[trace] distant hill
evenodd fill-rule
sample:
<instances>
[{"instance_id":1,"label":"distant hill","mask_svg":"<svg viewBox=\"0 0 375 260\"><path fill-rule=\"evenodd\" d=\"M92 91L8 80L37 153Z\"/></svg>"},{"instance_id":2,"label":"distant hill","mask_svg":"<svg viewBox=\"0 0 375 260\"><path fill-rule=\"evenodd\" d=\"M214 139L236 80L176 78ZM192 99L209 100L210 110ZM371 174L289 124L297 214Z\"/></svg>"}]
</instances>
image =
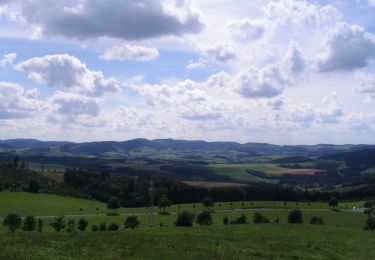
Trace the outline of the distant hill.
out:
<instances>
[{"instance_id":1,"label":"distant hill","mask_svg":"<svg viewBox=\"0 0 375 260\"><path fill-rule=\"evenodd\" d=\"M354 151L350 152L340 153L332 155L323 156L322 159L331 160L341 161L345 162L346 166L351 169L355 170L359 170L359 171L375 167L375 149L367 149L365 150Z\"/></svg>"}]
</instances>

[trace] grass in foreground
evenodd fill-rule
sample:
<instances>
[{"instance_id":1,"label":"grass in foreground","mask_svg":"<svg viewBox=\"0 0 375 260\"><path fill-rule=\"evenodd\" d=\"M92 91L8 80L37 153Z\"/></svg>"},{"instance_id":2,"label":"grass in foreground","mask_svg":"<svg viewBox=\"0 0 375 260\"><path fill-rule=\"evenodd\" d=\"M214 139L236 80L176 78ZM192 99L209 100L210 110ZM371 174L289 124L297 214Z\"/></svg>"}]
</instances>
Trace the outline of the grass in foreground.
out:
<instances>
[{"instance_id":1,"label":"grass in foreground","mask_svg":"<svg viewBox=\"0 0 375 260\"><path fill-rule=\"evenodd\" d=\"M287 224L261 224L257 225L240 225L182 228L141 228L133 231L129 230L116 232L90 232L69 234L65 233L35 233L27 234L23 233L7 234L0 235L0 259L7 259L157 259L297 259L372 259L375 254L375 237L372 232L325 226L311 226Z\"/></svg>"}]
</instances>

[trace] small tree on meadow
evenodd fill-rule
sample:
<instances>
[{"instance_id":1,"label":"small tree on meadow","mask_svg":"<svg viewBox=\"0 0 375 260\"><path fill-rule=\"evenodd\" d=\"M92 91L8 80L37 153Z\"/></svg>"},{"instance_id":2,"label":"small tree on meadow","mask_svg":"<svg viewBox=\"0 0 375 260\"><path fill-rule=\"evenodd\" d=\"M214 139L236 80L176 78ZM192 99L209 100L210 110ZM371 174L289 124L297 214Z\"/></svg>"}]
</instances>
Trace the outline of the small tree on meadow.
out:
<instances>
[{"instance_id":1,"label":"small tree on meadow","mask_svg":"<svg viewBox=\"0 0 375 260\"><path fill-rule=\"evenodd\" d=\"M119 208L120 208L120 200L116 197L113 197L109 198L109 199L107 203L107 208L111 210L112 210L113 215L114 214L116 214L116 210Z\"/></svg>"},{"instance_id":2,"label":"small tree on meadow","mask_svg":"<svg viewBox=\"0 0 375 260\"><path fill-rule=\"evenodd\" d=\"M119 225L115 223L113 223L108 226L108 231L115 231L119 230Z\"/></svg>"},{"instance_id":3,"label":"small tree on meadow","mask_svg":"<svg viewBox=\"0 0 375 260\"><path fill-rule=\"evenodd\" d=\"M291 211L290 212L288 216L288 223L301 224L303 223L303 215L301 211L302 210L296 209Z\"/></svg>"},{"instance_id":4,"label":"small tree on meadow","mask_svg":"<svg viewBox=\"0 0 375 260\"><path fill-rule=\"evenodd\" d=\"M229 221L229 219L226 215L223 219L223 223L224 225L228 225Z\"/></svg>"},{"instance_id":5,"label":"small tree on meadow","mask_svg":"<svg viewBox=\"0 0 375 260\"><path fill-rule=\"evenodd\" d=\"M375 228L375 217L369 217L366 221L366 225L364 229L367 230L371 230L372 232Z\"/></svg>"},{"instance_id":6,"label":"small tree on meadow","mask_svg":"<svg viewBox=\"0 0 375 260\"><path fill-rule=\"evenodd\" d=\"M88 221L84 218L81 218L78 222L78 229L83 232L85 231L88 225Z\"/></svg>"},{"instance_id":7,"label":"small tree on meadow","mask_svg":"<svg viewBox=\"0 0 375 260\"><path fill-rule=\"evenodd\" d=\"M66 231L68 232L72 232L75 231L75 225L76 225L74 220L72 219L70 219L67 223L67 227Z\"/></svg>"},{"instance_id":8,"label":"small tree on meadow","mask_svg":"<svg viewBox=\"0 0 375 260\"><path fill-rule=\"evenodd\" d=\"M3 225L8 227L10 232L15 232L15 230L19 229L21 225L22 221L20 216L14 213L10 213L5 217L3 221Z\"/></svg>"},{"instance_id":9,"label":"small tree on meadow","mask_svg":"<svg viewBox=\"0 0 375 260\"><path fill-rule=\"evenodd\" d=\"M210 225L214 222L212 220L211 213L208 211L204 211L200 212L197 216L196 222L201 225Z\"/></svg>"},{"instance_id":10,"label":"small tree on meadow","mask_svg":"<svg viewBox=\"0 0 375 260\"><path fill-rule=\"evenodd\" d=\"M99 230L102 231L106 231L107 230L107 226L105 222L101 222L99 226Z\"/></svg>"},{"instance_id":11,"label":"small tree on meadow","mask_svg":"<svg viewBox=\"0 0 375 260\"><path fill-rule=\"evenodd\" d=\"M38 218L36 225L36 228L38 232L42 232L43 230L43 226L44 224L42 219Z\"/></svg>"},{"instance_id":12,"label":"small tree on meadow","mask_svg":"<svg viewBox=\"0 0 375 260\"><path fill-rule=\"evenodd\" d=\"M176 226L191 227L193 224L194 215L187 211L181 211L183 212L179 213L175 222L175 224Z\"/></svg>"},{"instance_id":13,"label":"small tree on meadow","mask_svg":"<svg viewBox=\"0 0 375 260\"><path fill-rule=\"evenodd\" d=\"M253 219L253 223L270 223L270 221L264 216L260 213L259 212L255 212Z\"/></svg>"},{"instance_id":14,"label":"small tree on meadow","mask_svg":"<svg viewBox=\"0 0 375 260\"><path fill-rule=\"evenodd\" d=\"M210 207L214 207L215 204L212 198L210 197L205 197L203 201L203 205L206 207L208 211L210 211Z\"/></svg>"},{"instance_id":15,"label":"small tree on meadow","mask_svg":"<svg viewBox=\"0 0 375 260\"><path fill-rule=\"evenodd\" d=\"M329 204L329 207L334 208L336 208L338 205L338 199L334 197L331 197L328 204Z\"/></svg>"},{"instance_id":16,"label":"small tree on meadow","mask_svg":"<svg viewBox=\"0 0 375 260\"><path fill-rule=\"evenodd\" d=\"M53 221L50 224L51 227L55 229L56 232L60 232L61 230L65 229L65 223L64 216L60 215L62 216L59 216L55 217Z\"/></svg>"},{"instance_id":17,"label":"small tree on meadow","mask_svg":"<svg viewBox=\"0 0 375 260\"><path fill-rule=\"evenodd\" d=\"M133 229L138 227L140 223L140 221L139 221L137 216L135 215L129 215L125 221L124 224L125 229L128 229L129 228L133 230Z\"/></svg>"},{"instance_id":18,"label":"small tree on meadow","mask_svg":"<svg viewBox=\"0 0 375 260\"><path fill-rule=\"evenodd\" d=\"M165 196L161 197L161 198L159 202L159 208L163 209L163 214L167 214L166 212L166 208L169 207L170 207L171 203L171 201Z\"/></svg>"},{"instance_id":19,"label":"small tree on meadow","mask_svg":"<svg viewBox=\"0 0 375 260\"><path fill-rule=\"evenodd\" d=\"M22 229L25 231L34 231L36 227L36 222L34 217L33 216L29 216L25 218Z\"/></svg>"}]
</instances>

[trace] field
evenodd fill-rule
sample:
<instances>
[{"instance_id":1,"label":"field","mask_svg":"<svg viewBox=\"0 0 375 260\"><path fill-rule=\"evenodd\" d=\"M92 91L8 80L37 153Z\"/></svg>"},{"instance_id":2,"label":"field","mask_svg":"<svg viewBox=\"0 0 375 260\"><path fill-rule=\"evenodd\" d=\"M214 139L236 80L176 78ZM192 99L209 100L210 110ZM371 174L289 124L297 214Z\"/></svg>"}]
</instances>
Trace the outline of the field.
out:
<instances>
[{"instance_id":1,"label":"field","mask_svg":"<svg viewBox=\"0 0 375 260\"><path fill-rule=\"evenodd\" d=\"M195 181L183 181L183 183L184 183L191 186L205 187L209 188L220 187L242 187L247 186L249 185L237 183L223 182L213 182Z\"/></svg>"}]
</instances>

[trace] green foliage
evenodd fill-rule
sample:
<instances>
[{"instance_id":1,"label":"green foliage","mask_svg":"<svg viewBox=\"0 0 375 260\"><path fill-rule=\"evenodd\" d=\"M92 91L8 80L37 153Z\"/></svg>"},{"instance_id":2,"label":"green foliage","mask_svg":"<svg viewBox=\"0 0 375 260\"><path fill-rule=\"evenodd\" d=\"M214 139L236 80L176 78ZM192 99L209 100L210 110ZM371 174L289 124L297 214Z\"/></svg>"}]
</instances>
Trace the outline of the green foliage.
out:
<instances>
[{"instance_id":1,"label":"green foliage","mask_svg":"<svg viewBox=\"0 0 375 260\"><path fill-rule=\"evenodd\" d=\"M78 222L78 229L83 232L85 231L88 225L88 221L84 218L80 218L80 220Z\"/></svg>"},{"instance_id":2,"label":"green foliage","mask_svg":"<svg viewBox=\"0 0 375 260\"><path fill-rule=\"evenodd\" d=\"M229 219L226 215L223 219L223 223L224 225L228 225L229 223Z\"/></svg>"},{"instance_id":3,"label":"green foliage","mask_svg":"<svg viewBox=\"0 0 375 260\"><path fill-rule=\"evenodd\" d=\"M101 222L99 226L99 231L106 231L107 230L107 226L105 222Z\"/></svg>"},{"instance_id":4,"label":"green foliage","mask_svg":"<svg viewBox=\"0 0 375 260\"><path fill-rule=\"evenodd\" d=\"M188 211L181 211L183 212L179 213L175 222L175 225L178 226L189 227L193 226L193 223L194 215Z\"/></svg>"},{"instance_id":5,"label":"green foliage","mask_svg":"<svg viewBox=\"0 0 375 260\"><path fill-rule=\"evenodd\" d=\"M116 197L112 197L110 198L109 199L107 203L107 208L111 210L113 210L114 213L116 209L120 208L120 200Z\"/></svg>"},{"instance_id":6,"label":"green foliage","mask_svg":"<svg viewBox=\"0 0 375 260\"><path fill-rule=\"evenodd\" d=\"M65 220L63 215L61 215L56 217L55 217L53 221L50 224L50 225L56 232L60 232L61 230L65 229Z\"/></svg>"},{"instance_id":7,"label":"green foliage","mask_svg":"<svg viewBox=\"0 0 375 260\"><path fill-rule=\"evenodd\" d=\"M34 193L38 193L41 187L41 186L37 180L31 180L27 189L28 192Z\"/></svg>"},{"instance_id":8,"label":"green foliage","mask_svg":"<svg viewBox=\"0 0 375 260\"><path fill-rule=\"evenodd\" d=\"M67 232L71 232L75 231L75 227L76 225L74 220L72 219L71 219L67 222L67 226L66 230Z\"/></svg>"},{"instance_id":9,"label":"green foliage","mask_svg":"<svg viewBox=\"0 0 375 260\"><path fill-rule=\"evenodd\" d=\"M19 229L21 225L22 221L20 216L14 213L10 213L5 217L3 221L3 225L8 227L10 232L15 232L15 230Z\"/></svg>"},{"instance_id":10,"label":"green foliage","mask_svg":"<svg viewBox=\"0 0 375 260\"><path fill-rule=\"evenodd\" d=\"M369 200L371 201L367 201L364 203L364 207L367 208L375 208L375 200Z\"/></svg>"},{"instance_id":11,"label":"green foliage","mask_svg":"<svg viewBox=\"0 0 375 260\"><path fill-rule=\"evenodd\" d=\"M113 223L108 226L108 231L115 231L119 230L119 225L115 223Z\"/></svg>"},{"instance_id":12,"label":"green foliage","mask_svg":"<svg viewBox=\"0 0 375 260\"><path fill-rule=\"evenodd\" d=\"M338 205L338 199L334 197L331 197L329 201L329 207L337 207Z\"/></svg>"},{"instance_id":13,"label":"green foliage","mask_svg":"<svg viewBox=\"0 0 375 260\"><path fill-rule=\"evenodd\" d=\"M94 232L99 231L99 227L97 225L93 225L92 228L93 233Z\"/></svg>"},{"instance_id":14,"label":"green foliage","mask_svg":"<svg viewBox=\"0 0 375 260\"><path fill-rule=\"evenodd\" d=\"M203 211L201 212L197 215L196 222L201 225L212 225L213 221L212 220L211 213L208 211Z\"/></svg>"},{"instance_id":15,"label":"green foliage","mask_svg":"<svg viewBox=\"0 0 375 260\"><path fill-rule=\"evenodd\" d=\"M205 197L203 200L203 205L209 210L210 207L214 207L215 204L212 198L210 197Z\"/></svg>"},{"instance_id":16,"label":"green foliage","mask_svg":"<svg viewBox=\"0 0 375 260\"><path fill-rule=\"evenodd\" d=\"M290 213L288 215L288 223L297 224L302 224L303 222L303 215L301 211L302 210L297 209L290 211Z\"/></svg>"},{"instance_id":17,"label":"green foliage","mask_svg":"<svg viewBox=\"0 0 375 260\"><path fill-rule=\"evenodd\" d=\"M368 217L368 220L367 218L366 223L365 230L369 230L373 231L375 228L375 217Z\"/></svg>"},{"instance_id":18,"label":"green foliage","mask_svg":"<svg viewBox=\"0 0 375 260\"><path fill-rule=\"evenodd\" d=\"M230 221L230 224L246 224L247 222L247 218L243 213L240 217L233 221Z\"/></svg>"},{"instance_id":19,"label":"green foliage","mask_svg":"<svg viewBox=\"0 0 375 260\"><path fill-rule=\"evenodd\" d=\"M255 212L253 219L253 223L270 223L270 221L264 216L260 213L259 212Z\"/></svg>"},{"instance_id":20,"label":"green foliage","mask_svg":"<svg viewBox=\"0 0 375 260\"><path fill-rule=\"evenodd\" d=\"M42 232L43 230L43 228L44 224L42 219L38 218L36 225L36 228L38 232Z\"/></svg>"},{"instance_id":21,"label":"green foliage","mask_svg":"<svg viewBox=\"0 0 375 260\"><path fill-rule=\"evenodd\" d=\"M34 217L32 216L27 216L24 221L22 229L25 231L34 231L36 227L36 221Z\"/></svg>"},{"instance_id":22,"label":"green foliage","mask_svg":"<svg viewBox=\"0 0 375 260\"><path fill-rule=\"evenodd\" d=\"M320 217L315 216L310 219L310 224L317 225L324 225L325 223L324 219L321 217Z\"/></svg>"},{"instance_id":23,"label":"green foliage","mask_svg":"<svg viewBox=\"0 0 375 260\"><path fill-rule=\"evenodd\" d=\"M159 202L159 208L162 208L163 209L163 213L166 213L166 208L169 207L170 207L171 203L171 202L168 198L167 196L162 196Z\"/></svg>"},{"instance_id":24,"label":"green foliage","mask_svg":"<svg viewBox=\"0 0 375 260\"><path fill-rule=\"evenodd\" d=\"M133 229L138 227L140 223L140 221L139 221L137 216L135 215L129 215L126 219L124 223L125 230L129 228L133 230Z\"/></svg>"}]
</instances>

